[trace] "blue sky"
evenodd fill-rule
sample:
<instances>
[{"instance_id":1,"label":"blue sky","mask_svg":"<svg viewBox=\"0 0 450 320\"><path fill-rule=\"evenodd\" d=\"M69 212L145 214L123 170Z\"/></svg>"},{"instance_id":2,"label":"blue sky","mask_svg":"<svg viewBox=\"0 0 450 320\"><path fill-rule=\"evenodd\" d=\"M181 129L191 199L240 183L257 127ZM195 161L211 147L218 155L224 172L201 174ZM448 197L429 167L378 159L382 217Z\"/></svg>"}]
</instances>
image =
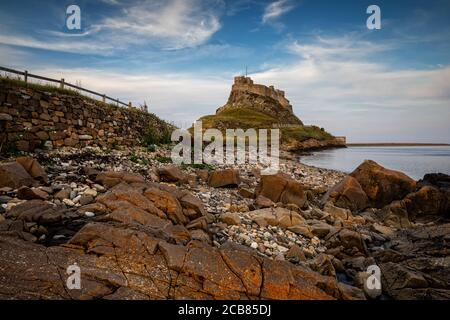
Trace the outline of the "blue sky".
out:
<instances>
[{"instance_id":1,"label":"blue sky","mask_svg":"<svg viewBox=\"0 0 450 320\"><path fill-rule=\"evenodd\" d=\"M392 1L251 0L212 0L122 1L118 0L78 1L0 1L0 65L65 79L69 82L81 82L82 86L138 104L145 100L154 113L181 126L187 126L202 115L214 113L217 108L225 103L234 77L244 72L247 65L250 76L257 82L284 89L296 113L307 124L317 124L337 135L346 135L349 141L450 142L450 1ZM81 9L81 30L71 31L66 28L66 7L76 3ZM381 8L382 30L366 29L367 6L377 4Z\"/></svg>"}]
</instances>

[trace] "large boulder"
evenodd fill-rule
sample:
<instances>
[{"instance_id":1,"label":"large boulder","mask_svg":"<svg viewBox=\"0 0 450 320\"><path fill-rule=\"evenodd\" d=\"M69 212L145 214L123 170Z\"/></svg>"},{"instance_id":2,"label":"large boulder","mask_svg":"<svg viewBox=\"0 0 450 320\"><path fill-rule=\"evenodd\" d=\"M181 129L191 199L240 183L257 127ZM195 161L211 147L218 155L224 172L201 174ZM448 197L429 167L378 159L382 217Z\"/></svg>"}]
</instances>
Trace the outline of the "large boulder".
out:
<instances>
[{"instance_id":1,"label":"large boulder","mask_svg":"<svg viewBox=\"0 0 450 320\"><path fill-rule=\"evenodd\" d=\"M187 178L186 174L181 171L178 167L174 166L168 166L166 167L158 168L157 171L160 181L169 182L184 182L188 179Z\"/></svg>"},{"instance_id":2,"label":"large boulder","mask_svg":"<svg viewBox=\"0 0 450 320\"><path fill-rule=\"evenodd\" d=\"M296 181L286 174L282 173L278 173L274 175L262 175L260 182L256 190L256 194L257 196L261 195L275 202L281 202L287 204L294 204L301 208L305 207L307 203L307 198L303 187L300 183Z\"/></svg>"},{"instance_id":3,"label":"large boulder","mask_svg":"<svg viewBox=\"0 0 450 320\"><path fill-rule=\"evenodd\" d=\"M54 205L41 200L30 200L15 206L5 214L7 218L17 220L21 220L27 222L34 222L43 225L54 223L59 221L63 219L64 215L62 210Z\"/></svg>"},{"instance_id":4,"label":"large boulder","mask_svg":"<svg viewBox=\"0 0 450 320\"><path fill-rule=\"evenodd\" d=\"M436 220L442 218L439 216L450 216L450 192L445 190L439 189L430 185L425 185L418 190L409 194L401 200L394 201L380 210L378 214L384 221L387 225L398 228L408 228L412 226L411 222L415 222L419 221L426 222L430 220Z\"/></svg>"},{"instance_id":5,"label":"large boulder","mask_svg":"<svg viewBox=\"0 0 450 320\"><path fill-rule=\"evenodd\" d=\"M268 208L251 211L247 214L258 224L264 226L268 225L275 226L279 226L285 228L289 228L294 226L303 225L305 221L303 217L295 211L291 211L285 208L278 207L276 208Z\"/></svg>"},{"instance_id":6,"label":"large boulder","mask_svg":"<svg viewBox=\"0 0 450 320\"><path fill-rule=\"evenodd\" d=\"M26 171L30 174L30 176L36 179L40 180L44 182L48 182L48 177L44 169L38 162L38 161L30 157L18 157L17 159L16 157L16 162L23 166Z\"/></svg>"},{"instance_id":7,"label":"large boulder","mask_svg":"<svg viewBox=\"0 0 450 320\"><path fill-rule=\"evenodd\" d=\"M396 200L398 201L394 201L380 210L378 211L377 215L383 220L385 224L391 227L400 228L409 228L412 226L407 209L405 202L401 200Z\"/></svg>"},{"instance_id":8,"label":"large boulder","mask_svg":"<svg viewBox=\"0 0 450 320\"><path fill-rule=\"evenodd\" d=\"M326 193L322 199L322 203L324 204L328 201L330 201L336 206L343 208L349 209L352 211L359 211L365 209L368 205L368 198L366 194L357 180L351 176L347 176L341 181L333 187Z\"/></svg>"},{"instance_id":9,"label":"large boulder","mask_svg":"<svg viewBox=\"0 0 450 320\"><path fill-rule=\"evenodd\" d=\"M155 206L166 213L169 219L170 219L175 223L181 224L185 224L189 221L185 215L183 214L183 210L181 205L177 198L168 192L152 187L145 190L144 195L145 197L153 202Z\"/></svg>"},{"instance_id":10,"label":"large boulder","mask_svg":"<svg viewBox=\"0 0 450 320\"><path fill-rule=\"evenodd\" d=\"M8 187L16 189L22 186L30 186L36 183L33 178L24 168L24 167L17 162L11 162L9 163L5 163L0 165L0 187Z\"/></svg>"},{"instance_id":11,"label":"large boulder","mask_svg":"<svg viewBox=\"0 0 450 320\"><path fill-rule=\"evenodd\" d=\"M435 187L431 186L424 186L417 191L409 194L404 198L405 205L409 214L411 218L415 219L414 218L426 215L433 215L446 214L450 215L450 192L441 191Z\"/></svg>"},{"instance_id":12,"label":"large boulder","mask_svg":"<svg viewBox=\"0 0 450 320\"><path fill-rule=\"evenodd\" d=\"M369 203L372 207L381 208L395 200L403 199L407 194L415 190L416 182L411 178L401 172L384 168L372 160L365 160L362 164L355 169L350 175L356 179L359 183L369 199Z\"/></svg>"},{"instance_id":13,"label":"large boulder","mask_svg":"<svg viewBox=\"0 0 450 320\"><path fill-rule=\"evenodd\" d=\"M418 186L422 186L429 185L437 187L437 188L446 190L450 191L450 175L445 174L441 173L428 173L430 174L425 174L423 178L419 181L418 182Z\"/></svg>"},{"instance_id":14,"label":"large boulder","mask_svg":"<svg viewBox=\"0 0 450 320\"><path fill-rule=\"evenodd\" d=\"M211 173L208 180L208 185L211 187L236 187L238 186L240 182L240 178L239 173L237 170L230 169L226 169L224 170L216 170Z\"/></svg>"},{"instance_id":15,"label":"large boulder","mask_svg":"<svg viewBox=\"0 0 450 320\"><path fill-rule=\"evenodd\" d=\"M144 177L138 174L125 172L105 171L107 172L102 172L97 175L96 177L96 181L109 188L117 185L123 182L131 184L132 183L144 183L145 181Z\"/></svg>"}]
</instances>

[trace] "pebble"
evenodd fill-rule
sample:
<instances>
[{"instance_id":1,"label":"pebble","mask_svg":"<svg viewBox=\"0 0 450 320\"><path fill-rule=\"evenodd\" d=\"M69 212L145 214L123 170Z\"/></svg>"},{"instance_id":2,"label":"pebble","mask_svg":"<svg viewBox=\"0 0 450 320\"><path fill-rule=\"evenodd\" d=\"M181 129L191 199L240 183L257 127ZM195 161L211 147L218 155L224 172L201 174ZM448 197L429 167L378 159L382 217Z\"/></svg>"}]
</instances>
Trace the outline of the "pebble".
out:
<instances>
[{"instance_id":1,"label":"pebble","mask_svg":"<svg viewBox=\"0 0 450 320\"><path fill-rule=\"evenodd\" d=\"M76 196L76 197L72 199L72 202L75 204L79 202L82 196L80 195Z\"/></svg>"},{"instance_id":2,"label":"pebble","mask_svg":"<svg viewBox=\"0 0 450 320\"><path fill-rule=\"evenodd\" d=\"M63 199L63 203L69 206L74 206L75 204L72 200L68 199Z\"/></svg>"},{"instance_id":3,"label":"pebble","mask_svg":"<svg viewBox=\"0 0 450 320\"><path fill-rule=\"evenodd\" d=\"M86 218L87 217L94 217L95 215L95 213L87 211L85 213Z\"/></svg>"}]
</instances>

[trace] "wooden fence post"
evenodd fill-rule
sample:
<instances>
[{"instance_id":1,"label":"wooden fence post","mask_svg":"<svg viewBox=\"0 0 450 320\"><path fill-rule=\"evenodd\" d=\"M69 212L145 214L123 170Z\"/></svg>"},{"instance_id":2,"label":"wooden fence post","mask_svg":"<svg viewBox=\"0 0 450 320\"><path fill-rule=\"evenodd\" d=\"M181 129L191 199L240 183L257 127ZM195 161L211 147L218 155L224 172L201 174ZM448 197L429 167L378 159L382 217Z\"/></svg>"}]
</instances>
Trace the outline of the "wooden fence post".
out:
<instances>
[{"instance_id":1,"label":"wooden fence post","mask_svg":"<svg viewBox=\"0 0 450 320\"><path fill-rule=\"evenodd\" d=\"M129 108L132 108L132 104L133 103L129 102Z\"/></svg>"},{"instance_id":2,"label":"wooden fence post","mask_svg":"<svg viewBox=\"0 0 450 320\"><path fill-rule=\"evenodd\" d=\"M119 106L119 99L117 99L117 106Z\"/></svg>"},{"instance_id":3,"label":"wooden fence post","mask_svg":"<svg viewBox=\"0 0 450 320\"><path fill-rule=\"evenodd\" d=\"M103 94L102 99L103 99L103 103L106 103L106 96L107 95Z\"/></svg>"},{"instance_id":4,"label":"wooden fence post","mask_svg":"<svg viewBox=\"0 0 450 320\"><path fill-rule=\"evenodd\" d=\"M62 78L60 84L60 89L64 89L64 78Z\"/></svg>"},{"instance_id":5,"label":"wooden fence post","mask_svg":"<svg viewBox=\"0 0 450 320\"><path fill-rule=\"evenodd\" d=\"M27 87L28 76L28 72L26 69L24 72L24 80Z\"/></svg>"}]
</instances>

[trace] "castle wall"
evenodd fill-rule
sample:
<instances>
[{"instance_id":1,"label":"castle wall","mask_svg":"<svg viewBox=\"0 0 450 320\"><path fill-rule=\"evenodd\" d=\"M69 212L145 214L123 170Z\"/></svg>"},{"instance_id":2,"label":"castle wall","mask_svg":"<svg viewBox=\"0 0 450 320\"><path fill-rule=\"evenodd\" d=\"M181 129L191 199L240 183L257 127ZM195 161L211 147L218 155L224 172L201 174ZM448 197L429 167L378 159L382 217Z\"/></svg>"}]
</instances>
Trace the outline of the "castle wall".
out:
<instances>
[{"instance_id":1,"label":"castle wall","mask_svg":"<svg viewBox=\"0 0 450 320\"><path fill-rule=\"evenodd\" d=\"M38 147L56 148L64 146L74 146L97 145L101 146L116 145L133 145L139 143L150 124L162 128L165 124L155 116L135 109L128 109L94 102L80 96L63 95L58 93L47 93L31 89L10 86L0 81L0 144L15 145L20 151L31 151Z\"/></svg>"},{"instance_id":2,"label":"castle wall","mask_svg":"<svg viewBox=\"0 0 450 320\"><path fill-rule=\"evenodd\" d=\"M269 97L277 101L284 107L292 109L291 105L284 95L284 91L276 89L272 86L268 87L264 85L258 84L254 84L252 79L248 77L235 77L235 81L232 87L232 91L244 91L252 93Z\"/></svg>"}]
</instances>

